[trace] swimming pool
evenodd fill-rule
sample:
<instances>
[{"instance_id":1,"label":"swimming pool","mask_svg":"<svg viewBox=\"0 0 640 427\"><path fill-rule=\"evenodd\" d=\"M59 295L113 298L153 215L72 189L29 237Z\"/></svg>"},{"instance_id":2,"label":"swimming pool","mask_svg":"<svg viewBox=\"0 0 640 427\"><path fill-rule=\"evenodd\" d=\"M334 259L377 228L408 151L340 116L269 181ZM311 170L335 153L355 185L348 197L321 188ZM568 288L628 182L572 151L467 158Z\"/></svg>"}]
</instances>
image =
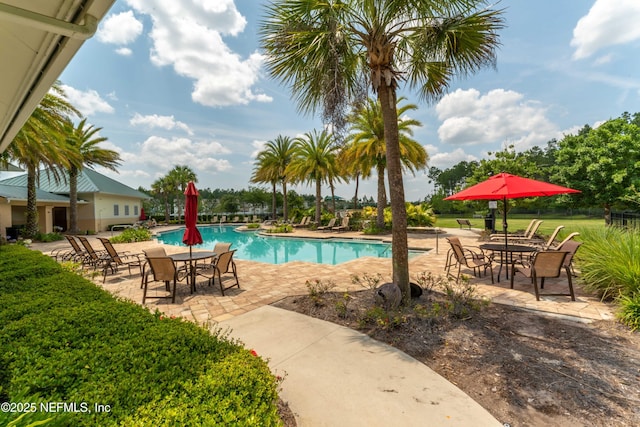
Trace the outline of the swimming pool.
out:
<instances>
[{"instance_id":1,"label":"swimming pool","mask_svg":"<svg viewBox=\"0 0 640 427\"><path fill-rule=\"evenodd\" d=\"M363 257L372 257L391 258L391 244L373 241L357 241L342 239L321 239L286 237L264 236L260 235L256 232L238 231L232 226L217 226L198 226L204 243L193 247L211 249L218 242L232 242L232 249L237 249L234 258L276 264L280 264L295 261L301 261L334 265ZM183 229L176 230L160 233L157 238L160 243L179 246L186 246L182 243Z\"/></svg>"}]
</instances>

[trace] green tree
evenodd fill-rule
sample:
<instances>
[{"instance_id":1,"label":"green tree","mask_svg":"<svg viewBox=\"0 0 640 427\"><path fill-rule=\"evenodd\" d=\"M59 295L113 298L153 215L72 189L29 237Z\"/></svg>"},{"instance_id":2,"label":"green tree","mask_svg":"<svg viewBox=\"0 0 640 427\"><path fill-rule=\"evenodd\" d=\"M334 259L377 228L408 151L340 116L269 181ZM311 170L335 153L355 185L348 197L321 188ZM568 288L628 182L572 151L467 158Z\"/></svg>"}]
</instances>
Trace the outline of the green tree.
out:
<instances>
[{"instance_id":1,"label":"green tree","mask_svg":"<svg viewBox=\"0 0 640 427\"><path fill-rule=\"evenodd\" d=\"M628 199L634 197L634 193L640 186L640 128L637 114L632 117L625 112L621 117L609 120L596 128L585 127L576 135L566 135L558 144L558 150L556 154L556 165L554 178L558 183L581 191L581 195L575 197L580 199L583 205L591 206L596 205L603 206L605 213L605 223L611 224L611 208L616 207L624 208L628 206Z\"/></svg>"},{"instance_id":2,"label":"green tree","mask_svg":"<svg viewBox=\"0 0 640 427\"><path fill-rule=\"evenodd\" d=\"M352 161L356 170L360 171L363 178L367 178L371 176L373 169L377 174L377 215L376 220L378 228L384 228L384 210L387 204L385 181L385 172L387 165L385 136L381 106L378 100L370 99L349 118L350 128L347 138L346 157ZM412 138L413 132L412 127L422 126L418 120L405 118L406 112L418 109L416 104L404 104L397 107L397 124L399 135L399 144L402 166L413 173L417 170L426 168L428 156L423 146ZM398 104L406 98L402 97L398 99Z\"/></svg>"},{"instance_id":3,"label":"green tree","mask_svg":"<svg viewBox=\"0 0 640 427\"><path fill-rule=\"evenodd\" d=\"M71 120L67 119L64 124L64 130L67 146L73 150L76 154L71 160L68 170L69 175L70 219L70 233L78 233L78 207L77 203L78 199L77 191L78 177L79 174L85 166L91 167L97 165L116 171L116 167L120 164L120 157L118 153L114 151L99 147L100 143L107 141L107 137L102 137L98 135L102 128L96 128L92 125L86 126L86 119L82 119L75 127Z\"/></svg>"},{"instance_id":4,"label":"green tree","mask_svg":"<svg viewBox=\"0 0 640 427\"><path fill-rule=\"evenodd\" d=\"M393 281L401 288L405 303L410 299L407 237L407 222L396 106L398 85L404 79L427 100L436 100L446 91L454 77L467 75L494 64L498 42L497 30L503 27L502 12L489 9L482 0L278 0L269 4L259 32L267 56L266 65L271 75L289 85L300 110L311 114L321 108L324 120L339 128L348 105L363 98L368 85L376 93L382 109L386 147L387 169L393 217L392 233Z\"/></svg>"},{"instance_id":5,"label":"green tree","mask_svg":"<svg viewBox=\"0 0 640 427\"><path fill-rule=\"evenodd\" d=\"M272 188L272 219L277 219L277 184L280 176L277 167L275 166L278 162L278 159L273 151L263 150L257 155L251 179L251 183L269 183Z\"/></svg>"},{"instance_id":6,"label":"green tree","mask_svg":"<svg viewBox=\"0 0 640 427\"><path fill-rule=\"evenodd\" d=\"M266 142L264 150L270 153L261 156L259 152L258 157L264 162L261 167L273 168L272 175L277 177L282 187L283 195L283 217L284 221L288 220L287 185L289 178L286 173L287 167L292 160L294 153L294 143L292 139L286 136L278 135L275 140ZM271 173L266 174L271 176Z\"/></svg>"},{"instance_id":7,"label":"green tree","mask_svg":"<svg viewBox=\"0 0 640 427\"><path fill-rule=\"evenodd\" d=\"M165 216L165 223L169 225L170 217L170 199L174 192L174 185L167 176L165 176L160 178L153 182L151 188L152 194L158 196L162 199L164 208Z\"/></svg>"},{"instance_id":8,"label":"green tree","mask_svg":"<svg viewBox=\"0 0 640 427\"><path fill-rule=\"evenodd\" d=\"M333 176L335 176L337 169L337 154L339 147L333 143L331 135L325 130L321 132L315 131L305 133L303 137L295 138L296 147L294 157L288 168L287 174L298 182L315 183L316 206L315 213L315 223L320 224L322 209L322 202L321 187L323 182L329 184Z\"/></svg>"},{"instance_id":9,"label":"green tree","mask_svg":"<svg viewBox=\"0 0 640 427\"><path fill-rule=\"evenodd\" d=\"M68 168L77 154L66 145L64 134L64 124L68 116L80 113L66 100L64 92L61 88L59 82L57 82L45 96L21 129L7 149L9 156L27 171L27 200L25 237L32 237L39 232L36 191L37 182L40 178L40 165L45 165L49 178L58 181L64 179L59 168Z\"/></svg>"}]
</instances>

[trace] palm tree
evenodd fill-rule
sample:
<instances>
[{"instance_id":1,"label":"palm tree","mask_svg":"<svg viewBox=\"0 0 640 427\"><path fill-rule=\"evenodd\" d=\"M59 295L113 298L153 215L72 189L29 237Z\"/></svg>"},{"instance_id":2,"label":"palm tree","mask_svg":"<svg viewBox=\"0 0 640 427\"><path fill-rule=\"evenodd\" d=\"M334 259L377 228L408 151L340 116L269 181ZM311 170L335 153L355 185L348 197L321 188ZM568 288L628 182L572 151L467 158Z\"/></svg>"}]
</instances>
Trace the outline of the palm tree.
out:
<instances>
[{"instance_id":1,"label":"palm tree","mask_svg":"<svg viewBox=\"0 0 640 427\"><path fill-rule=\"evenodd\" d=\"M278 162L276 155L273 151L264 150L258 153L251 180L252 183L269 183L272 187L272 219L276 220L277 214L277 185L280 175L276 166Z\"/></svg>"},{"instance_id":2,"label":"palm tree","mask_svg":"<svg viewBox=\"0 0 640 427\"><path fill-rule=\"evenodd\" d=\"M165 213L165 223L169 225L170 217L170 213L169 200L174 191L175 188L172 182L166 176L156 180L152 183L151 190L153 194L161 196L163 200Z\"/></svg>"},{"instance_id":3,"label":"palm tree","mask_svg":"<svg viewBox=\"0 0 640 427\"><path fill-rule=\"evenodd\" d=\"M315 131L305 133L303 137L296 138L295 143L296 147L293 159L285 172L299 182L315 183L316 191L316 199L315 220L316 224L320 224L322 209L322 205L321 186L323 182L328 183L333 189L333 182L337 175L337 152L339 147L333 143L332 137L325 129L321 132Z\"/></svg>"},{"instance_id":4,"label":"palm tree","mask_svg":"<svg viewBox=\"0 0 640 427\"><path fill-rule=\"evenodd\" d=\"M377 227L384 228L384 210L387 204L385 182L384 177L387 164L385 137L382 113L379 101L370 98L365 104L348 118L351 125L350 133L347 137L348 144L345 148L345 155L353 161L352 168L361 172L363 178L371 177L371 172L375 169L377 173ZM402 166L413 173L417 170L426 168L428 156L423 146L411 138L413 134L412 126L421 126L420 122L414 119L402 118L409 111L418 109L415 104L405 104L397 108L399 140ZM406 98L402 97L398 99L398 104Z\"/></svg>"},{"instance_id":5,"label":"palm tree","mask_svg":"<svg viewBox=\"0 0 640 427\"><path fill-rule=\"evenodd\" d=\"M64 93L60 86L59 82L56 82L50 91L43 98L41 102L21 129L7 149L9 157L27 170L27 200L25 237L33 237L39 232L36 192L40 165L45 165L50 178L58 181L63 178L58 168L66 168L70 166L72 160L76 160L76 153L67 146L64 136L64 124L70 114L80 114L64 97Z\"/></svg>"},{"instance_id":6,"label":"palm tree","mask_svg":"<svg viewBox=\"0 0 640 427\"><path fill-rule=\"evenodd\" d=\"M97 165L105 167L116 172L116 168L120 163L120 157L117 152L99 147L100 143L107 141L107 137L102 137L97 135L103 128L95 128L92 124L85 128L86 124L86 118L83 118L76 127L70 119L65 120L64 129L68 147L75 151L77 155L70 163L68 170L69 176L70 218L70 233L78 233L77 220L78 220L77 195L78 175L85 166L91 167Z\"/></svg>"},{"instance_id":7,"label":"palm tree","mask_svg":"<svg viewBox=\"0 0 640 427\"><path fill-rule=\"evenodd\" d=\"M391 197L393 242L392 247L393 280L401 289L405 303L410 299L407 235L406 230L407 223L396 107L397 89L401 81L407 81L411 89L417 89L424 99L432 101L442 96L457 75L465 76L495 63L498 41L497 30L503 27L502 11L487 9L483 0L275 0L266 7L266 13L260 28L261 41L267 57L266 64L271 75L289 85L300 110L307 113L314 113L321 107L324 118L339 125L348 105L363 98L364 90L369 85L380 101L384 126L388 179Z\"/></svg>"},{"instance_id":8,"label":"palm tree","mask_svg":"<svg viewBox=\"0 0 640 427\"><path fill-rule=\"evenodd\" d=\"M178 221L182 216L182 204L184 197L180 197L184 192L189 181L197 182L197 177L194 171L186 165L176 166L167 174L168 180L172 183L177 194L176 201L178 208Z\"/></svg>"},{"instance_id":9,"label":"palm tree","mask_svg":"<svg viewBox=\"0 0 640 427\"><path fill-rule=\"evenodd\" d=\"M294 149L294 144L292 139L285 136L279 135L273 141L269 141L265 144L265 148L258 155L263 167L272 168L274 175L281 184L283 191L283 214L284 222L288 220L287 185L289 178L285 172L293 157ZM268 152L268 154L260 155L264 152Z\"/></svg>"}]
</instances>

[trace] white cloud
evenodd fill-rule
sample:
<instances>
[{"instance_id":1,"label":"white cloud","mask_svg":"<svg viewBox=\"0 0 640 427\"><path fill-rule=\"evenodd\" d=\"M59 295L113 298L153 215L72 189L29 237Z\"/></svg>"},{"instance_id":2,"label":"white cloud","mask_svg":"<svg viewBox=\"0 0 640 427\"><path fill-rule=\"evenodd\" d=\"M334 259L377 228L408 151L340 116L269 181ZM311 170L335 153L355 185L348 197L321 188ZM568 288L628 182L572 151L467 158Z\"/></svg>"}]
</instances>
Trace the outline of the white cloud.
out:
<instances>
[{"instance_id":1,"label":"white cloud","mask_svg":"<svg viewBox=\"0 0 640 427\"><path fill-rule=\"evenodd\" d=\"M81 112L83 116L90 116L96 113L107 113L111 114L115 111L113 107L99 95L97 91L93 90L81 91L70 86L64 85L60 85L64 91L69 102L77 108Z\"/></svg>"},{"instance_id":2,"label":"white cloud","mask_svg":"<svg viewBox=\"0 0 640 427\"><path fill-rule=\"evenodd\" d=\"M640 19L640 0L597 0L586 15L579 20L573 31L573 38L570 46L577 48L573 55L573 59L581 59L589 57L599 50L609 46L623 44L640 39L640 27L638 23Z\"/></svg>"},{"instance_id":3,"label":"white cloud","mask_svg":"<svg viewBox=\"0 0 640 427\"><path fill-rule=\"evenodd\" d=\"M149 115L143 116L136 112L130 120L130 125L135 126L141 125L151 128L160 128L168 130L181 129L193 136L193 132L188 125L180 121L176 121L173 115L169 116Z\"/></svg>"},{"instance_id":4,"label":"white cloud","mask_svg":"<svg viewBox=\"0 0 640 427\"><path fill-rule=\"evenodd\" d=\"M231 165L229 161L225 159L215 158L222 154L229 154L230 151L217 142L195 142L187 138L175 138L169 139L156 136L151 136L142 143L138 161L149 165L151 169L169 170L176 164L187 164L195 170L193 171L220 172L231 169Z\"/></svg>"},{"instance_id":5,"label":"white cloud","mask_svg":"<svg viewBox=\"0 0 640 427\"><path fill-rule=\"evenodd\" d=\"M156 66L172 66L177 74L194 80L192 96L193 101L208 106L243 105L253 101L262 102L271 102L272 98L254 89L263 61L263 56L256 52L244 59L225 44L222 36L235 36L244 31L247 21L237 10L233 0L221 0L211 1L203 0L179 1L147 0L126 0L137 13L150 15L153 27L149 35L153 44L150 54L151 60Z\"/></svg>"},{"instance_id":6,"label":"white cloud","mask_svg":"<svg viewBox=\"0 0 640 427\"><path fill-rule=\"evenodd\" d=\"M122 47L115 50L116 53L122 56L132 56L133 52L130 48Z\"/></svg>"},{"instance_id":7,"label":"white cloud","mask_svg":"<svg viewBox=\"0 0 640 427\"><path fill-rule=\"evenodd\" d=\"M250 156L253 160L257 157L258 153L262 151L266 145L267 141L261 140L254 140L251 144L251 145L254 149Z\"/></svg>"},{"instance_id":8,"label":"white cloud","mask_svg":"<svg viewBox=\"0 0 640 427\"><path fill-rule=\"evenodd\" d=\"M479 158L471 154L466 153L462 148L457 148L451 152L443 153L438 152L430 156L429 166L432 166L437 168L443 170L447 169L463 161L471 162L472 161L478 161Z\"/></svg>"},{"instance_id":9,"label":"white cloud","mask_svg":"<svg viewBox=\"0 0 640 427\"><path fill-rule=\"evenodd\" d=\"M523 95L513 91L501 89L495 89L483 95L476 89L463 90L459 89L443 97L436 107L436 112L442 123L438 130L439 137L442 142L453 145L464 145L468 146L482 144L507 142L515 145L518 150L526 149L536 145L544 145L550 139L557 136L558 131L555 125L546 118L546 109L536 102L525 100Z\"/></svg>"},{"instance_id":10,"label":"white cloud","mask_svg":"<svg viewBox=\"0 0 640 427\"><path fill-rule=\"evenodd\" d=\"M96 35L99 41L109 44L121 45L121 46L129 44L133 42L142 34L143 28L143 24L135 18L133 11L127 11L117 14L109 15L101 24Z\"/></svg>"}]
</instances>

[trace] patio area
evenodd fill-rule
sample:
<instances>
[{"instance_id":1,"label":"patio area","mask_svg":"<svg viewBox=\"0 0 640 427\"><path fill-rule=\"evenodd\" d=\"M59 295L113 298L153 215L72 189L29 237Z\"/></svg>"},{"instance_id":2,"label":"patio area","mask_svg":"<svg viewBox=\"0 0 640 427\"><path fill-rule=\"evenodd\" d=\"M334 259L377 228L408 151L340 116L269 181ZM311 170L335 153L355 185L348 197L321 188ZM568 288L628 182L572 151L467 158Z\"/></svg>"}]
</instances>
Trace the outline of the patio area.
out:
<instances>
[{"instance_id":1,"label":"patio area","mask_svg":"<svg viewBox=\"0 0 640 427\"><path fill-rule=\"evenodd\" d=\"M163 299L149 299L146 304L152 311L157 309L169 316L177 316L201 324L207 322L220 322L290 296L308 294L305 281L317 279L335 282L334 291L355 291L365 289L352 282L352 276L374 275L381 274L383 282L391 280L391 260L383 258L362 258L334 266L300 262L275 265L244 260L236 260L241 289L229 289L221 297L219 286L209 287L204 281L198 284L196 292L191 294L185 282L179 282L176 303ZM487 297L495 303L517 306L551 315L568 316L576 320L587 321L613 318L612 306L601 302L593 296L585 294L578 285L576 289L576 301L572 302L568 297L542 297L540 301L536 301L533 288L528 279L520 275L516 276L515 287L511 290L503 272L500 282L492 284L489 277L476 278L471 276L471 283L477 286L478 294ZM410 258L410 272L412 279L422 272L430 272L434 275L443 275L449 246L445 238L452 235L458 236L464 245L478 246L478 230L454 229L440 229L441 233L419 234L410 233L408 241L410 249L432 249L428 252ZM109 274L103 285L101 275L96 275L94 282L115 295L129 299L139 304L142 300L141 278L137 273L129 276L126 267L115 274ZM324 233L298 228L293 234L297 237L313 237L368 238L359 232ZM145 249L159 245L155 240L128 244L116 244L116 250L140 253ZM33 243L32 248L47 254L58 248L66 247L69 243L61 241L50 243ZM96 248L103 248L97 237L111 237L112 233L106 232L88 238ZM553 291L556 281L566 288L566 277L556 280L549 280L545 285L546 291ZM163 245L168 254L184 252L185 248ZM497 266L494 266L494 273L497 279ZM157 232L169 229L158 227ZM378 235L369 238L381 239Z\"/></svg>"}]
</instances>

